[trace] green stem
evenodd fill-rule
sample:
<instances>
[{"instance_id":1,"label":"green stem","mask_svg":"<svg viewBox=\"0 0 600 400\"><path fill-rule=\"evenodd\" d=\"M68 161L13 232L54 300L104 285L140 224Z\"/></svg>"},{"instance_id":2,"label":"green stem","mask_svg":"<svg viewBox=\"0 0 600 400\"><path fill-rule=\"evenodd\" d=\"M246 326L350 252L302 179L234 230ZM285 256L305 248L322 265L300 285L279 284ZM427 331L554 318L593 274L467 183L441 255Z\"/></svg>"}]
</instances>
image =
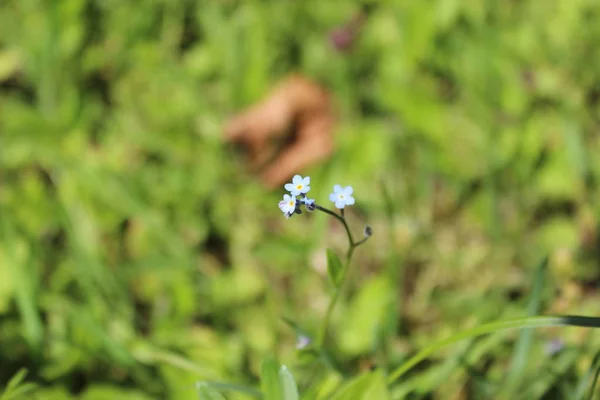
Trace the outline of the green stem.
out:
<instances>
[{"instance_id":1,"label":"green stem","mask_svg":"<svg viewBox=\"0 0 600 400\"><path fill-rule=\"evenodd\" d=\"M344 217L339 215L332 211L321 206L315 204L316 209L317 209L326 213L334 217L343 224L344 227L346 231L349 242L351 247L355 247L356 246L348 225Z\"/></svg>"},{"instance_id":2,"label":"green stem","mask_svg":"<svg viewBox=\"0 0 600 400\"><path fill-rule=\"evenodd\" d=\"M318 336L316 346L317 344L317 349L322 349L325 339L329 325L333 310L334 309L340 295L341 291L339 288L336 288L334 294L329 303L325 316L324 321Z\"/></svg>"},{"instance_id":3,"label":"green stem","mask_svg":"<svg viewBox=\"0 0 600 400\"><path fill-rule=\"evenodd\" d=\"M357 242L355 242L355 246L353 247L357 247L362 244L366 242L370 237L371 236L365 236L364 238Z\"/></svg>"},{"instance_id":4,"label":"green stem","mask_svg":"<svg viewBox=\"0 0 600 400\"><path fill-rule=\"evenodd\" d=\"M574 316L538 316L494 322L467 329L452 336L434 343L424 348L393 371L388 379L388 384L392 384L403 375L420 362L435 352L448 345L470 338L487 334L506 329L524 328L528 328L548 326L574 326L583 327L600 328L600 318L596 317Z\"/></svg>"},{"instance_id":5,"label":"green stem","mask_svg":"<svg viewBox=\"0 0 600 400\"><path fill-rule=\"evenodd\" d=\"M338 301L347 278L349 268L355 248L364 243L370 237L366 237L358 242L354 240L344 215L343 208L341 211L341 216L332 211L315 204L316 209L320 210L334 217L343 224L346 231L349 243L349 247L346 254L346 260L343 269L342 282L337 286L336 286L334 294L329 303L321 329L318 334L316 346L319 350L323 347L332 316L333 311Z\"/></svg>"}]
</instances>

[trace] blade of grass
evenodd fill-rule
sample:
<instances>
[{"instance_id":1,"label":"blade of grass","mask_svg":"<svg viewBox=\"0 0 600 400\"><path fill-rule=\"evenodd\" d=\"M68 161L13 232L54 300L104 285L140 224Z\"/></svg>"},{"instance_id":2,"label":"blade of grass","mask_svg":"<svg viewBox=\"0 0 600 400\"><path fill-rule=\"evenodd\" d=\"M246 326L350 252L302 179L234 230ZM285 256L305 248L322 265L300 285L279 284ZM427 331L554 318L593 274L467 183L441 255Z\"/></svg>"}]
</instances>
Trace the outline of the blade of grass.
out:
<instances>
[{"instance_id":1,"label":"blade of grass","mask_svg":"<svg viewBox=\"0 0 600 400\"><path fill-rule=\"evenodd\" d=\"M569 382L565 378L572 369L582 353L578 352L573 349L568 349L563 351L540 368L537 368L527 379L527 385L522 385L521 390L515 393L517 394L509 400L521 400L538 399L543 398L545 394L555 390L564 392L569 389L564 386ZM574 395L570 394L559 398L572 399Z\"/></svg>"},{"instance_id":2,"label":"blade of grass","mask_svg":"<svg viewBox=\"0 0 600 400\"><path fill-rule=\"evenodd\" d=\"M219 391L230 391L235 392L242 393L249 396L253 398L262 399L263 397L261 393L257 390L246 386L226 383L207 381L202 381L197 383L197 388L200 390L201 387L209 387Z\"/></svg>"},{"instance_id":3,"label":"blade of grass","mask_svg":"<svg viewBox=\"0 0 600 400\"><path fill-rule=\"evenodd\" d=\"M163 363L188 372L199 375L203 378L214 379L215 375L212 370L190 360L181 355L175 353L171 351L165 350L148 345L140 345L132 351L134 359L139 362L150 365L157 363Z\"/></svg>"},{"instance_id":4,"label":"blade of grass","mask_svg":"<svg viewBox=\"0 0 600 400\"><path fill-rule=\"evenodd\" d=\"M18 387L25 378L28 372L26 368L22 368L11 378L6 387L6 391L8 392L13 390Z\"/></svg>"},{"instance_id":5,"label":"blade of grass","mask_svg":"<svg viewBox=\"0 0 600 400\"><path fill-rule=\"evenodd\" d=\"M587 395L587 400L592 400L594 397L595 389L597 385L598 380L600 373L600 352L598 352L594 358L590 371L590 373L595 370L594 374L594 378L591 385L588 396ZM587 379L586 378L585 383L587 383Z\"/></svg>"},{"instance_id":6,"label":"blade of grass","mask_svg":"<svg viewBox=\"0 0 600 400\"><path fill-rule=\"evenodd\" d=\"M263 361L261 372L261 387L265 400L281 400L283 395L283 390L280 383L279 376L279 369L280 367L278 362L272 358L268 358Z\"/></svg>"},{"instance_id":7,"label":"blade of grass","mask_svg":"<svg viewBox=\"0 0 600 400\"><path fill-rule=\"evenodd\" d=\"M203 382L199 382L196 387L199 399L200 400L227 400L219 391L208 384Z\"/></svg>"},{"instance_id":8,"label":"blade of grass","mask_svg":"<svg viewBox=\"0 0 600 400\"><path fill-rule=\"evenodd\" d=\"M600 367L599 365L596 369L593 382L588 395L587 400L592 400L594 397L595 389L597 385L598 380L600 373Z\"/></svg>"},{"instance_id":9,"label":"blade of grass","mask_svg":"<svg viewBox=\"0 0 600 400\"><path fill-rule=\"evenodd\" d=\"M299 396L298 389L295 380L289 370L285 366L281 366L279 373L279 380L283 390L283 396L285 400L298 400Z\"/></svg>"},{"instance_id":10,"label":"blade of grass","mask_svg":"<svg viewBox=\"0 0 600 400\"><path fill-rule=\"evenodd\" d=\"M600 317L574 316L538 316L534 317L521 318L494 322L467 329L451 336L451 337L432 343L424 348L393 371L388 380L388 384L392 384L412 368L430 355L448 345L467 339L507 329L518 329L539 327L562 326L572 326L594 328L600 328Z\"/></svg>"},{"instance_id":11,"label":"blade of grass","mask_svg":"<svg viewBox=\"0 0 600 400\"><path fill-rule=\"evenodd\" d=\"M30 395L32 391L36 389L36 385L32 383L25 383L23 382L27 374L27 369L22 368L11 378L7 385L5 389L0 395L0 400L9 400L22 398L26 398L26 394Z\"/></svg>"},{"instance_id":12,"label":"blade of grass","mask_svg":"<svg viewBox=\"0 0 600 400\"><path fill-rule=\"evenodd\" d=\"M524 377L524 373L529 357L531 347L533 340L533 330L529 329L524 329L520 334L513 352L512 362L506 380L500 395L509 398L514 398L515 394ZM548 259L544 258L538 265L535 272L531 297L527 309L527 316L533 316L539 313L541 302L541 296L544 283L544 278L548 263Z\"/></svg>"},{"instance_id":13,"label":"blade of grass","mask_svg":"<svg viewBox=\"0 0 600 400\"><path fill-rule=\"evenodd\" d=\"M580 380L575 389L574 394L572 398L576 400L580 400L585 398L585 394L591 377L594 372L600 368L600 350L595 355L593 359L589 369L583 376Z\"/></svg>"},{"instance_id":14,"label":"blade of grass","mask_svg":"<svg viewBox=\"0 0 600 400\"><path fill-rule=\"evenodd\" d=\"M30 254L32 249L27 249L28 255L28 259L26 263L21 263L17 251L18 242L17 233L14 227L10 222L8 216L3 216L0 220L0 237L5 245L13 283L16 289L16 302L22 321L24 337L33 351L38 352L41 347L41 343L43 336L43 326L38 311L35 290L35 277L32 272L34 256Z\"/></svg>"}]
</instances>

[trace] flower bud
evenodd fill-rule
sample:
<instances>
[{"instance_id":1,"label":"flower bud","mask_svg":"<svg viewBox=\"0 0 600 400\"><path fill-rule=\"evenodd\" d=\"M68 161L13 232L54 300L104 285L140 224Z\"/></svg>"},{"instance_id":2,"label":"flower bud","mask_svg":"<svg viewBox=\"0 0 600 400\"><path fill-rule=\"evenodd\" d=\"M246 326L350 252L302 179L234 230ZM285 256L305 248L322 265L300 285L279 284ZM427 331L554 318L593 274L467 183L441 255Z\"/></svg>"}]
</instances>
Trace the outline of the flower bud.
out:
<instances>
[{"instance_id":1,"label":"flower bud","mask_svg":"<svg viewBox=\"0 0 600 400\"><path fill-rule=\"evenodd\" d=\"M364 236L366 237L370 237L372 234L372 229L368 224L366 227L365 225L364 232Z\"/></svg>"}]
</instances>

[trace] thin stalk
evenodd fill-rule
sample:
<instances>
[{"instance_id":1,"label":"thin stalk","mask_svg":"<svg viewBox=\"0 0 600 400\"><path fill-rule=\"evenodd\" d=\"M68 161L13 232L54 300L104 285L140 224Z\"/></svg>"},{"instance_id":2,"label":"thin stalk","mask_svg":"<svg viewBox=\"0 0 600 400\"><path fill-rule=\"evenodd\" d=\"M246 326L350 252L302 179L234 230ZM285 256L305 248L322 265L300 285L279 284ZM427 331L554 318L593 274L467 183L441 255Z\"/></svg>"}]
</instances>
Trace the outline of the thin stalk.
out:
<instances>
[{"instance_id":1,"label":"thin stalk","mask_svg":"<svg viewBox=\"0 0 600 400\"><path fill-rule=\"evenodd\" d=\"M356 247L362 244L368 240L370 236L365 236L364 238L357 242L356 242L354 247Z\"/></svg>"},{"instance_id":2,"label":"thin stalk","mask_svg":"<svg viewBox=\"0 0 600 400\"><path fill-rule=\"evenodd\" d=\"M356 245L355 244L353 237L351 233L348 225L344 217L339 215L332 211L321 206L315 204L316 209L324 212L334 217L342 223L346 231L349 242L351 247Z\"/></svg>"},{"instance_id":3,"label":"thin stalk","mask_svg":"<svg viewBox=\"0 0 600 400\"><path fill-rule=\"evenodd\" d=\"M329 303L325 316L324 321L318 336L317 341L317 349L321 349L323 347L325 339L331 318L333 310L334 309L340 295L341 291L339 288L336 288L334 294Z\"/></svg>"},{"instance_id":4,"label":"thin stalk","mask_svg":"<svg viewBox=\"0 0 600 400\"><path fill-rule=\"evenodd\" d=\"M338 301L347 279L349 269L355 248L364 243L370 237L366 237L357 242L354 239L345 218L343 209L341 209L341 216L332 211L315 204L315 208L332 216L342 223L346 231L349 243L349 247L346 254L345 264L343 268L342 282L337 286L328 306L323 323L318 335L316 345L319 350L323 347L332 316L333 311Z\"/></svg>"}]
</instances>

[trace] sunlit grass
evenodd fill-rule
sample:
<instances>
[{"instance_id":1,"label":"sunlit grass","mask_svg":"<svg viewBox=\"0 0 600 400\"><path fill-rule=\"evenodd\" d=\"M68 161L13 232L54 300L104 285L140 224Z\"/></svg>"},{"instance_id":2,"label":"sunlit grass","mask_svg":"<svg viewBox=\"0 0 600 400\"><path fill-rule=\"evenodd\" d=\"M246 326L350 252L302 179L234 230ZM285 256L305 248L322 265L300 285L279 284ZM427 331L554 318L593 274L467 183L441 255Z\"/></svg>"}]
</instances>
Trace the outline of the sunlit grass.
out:
<instances>
[{"instance_id":1,"label":"sunlit grass","mask_svg":"<svg viewBox=\"0 0 600 400\"><path fill-rule=\"evenodd\" d=\"M598 313L597 270L599 142L597 137L600 21L597 2L526 1L485 3L391 1L364 8L365 22L347 50L333 48L330 33L358 16L358 4L317 1L108 2L65 0L44 3L8 0L0 8L0 391L3 400L22 394L42 399L147 398L242 398L298 388L300 398L428 398L585 398L592 395L598 375L600 339L591 328ZM311 176L317 202L325 203L331 186L344 180L354 186L356 203L348 218L353 233L370 224L375 235L354 254L344 290L326 313L335 291L328 279L326 248L342 256L347 249L345 227L315 214L286 221L276 207L281 193L268 191L246 167L238 152L220 140L226 119L267 94L284 76L299 71L330 89L337 110L336 149L331 158L298 173ZM324 345L296 351L298 333ZM586 315L591 319L566 319L547 315Z\"/></svg>"}]
</instances>

